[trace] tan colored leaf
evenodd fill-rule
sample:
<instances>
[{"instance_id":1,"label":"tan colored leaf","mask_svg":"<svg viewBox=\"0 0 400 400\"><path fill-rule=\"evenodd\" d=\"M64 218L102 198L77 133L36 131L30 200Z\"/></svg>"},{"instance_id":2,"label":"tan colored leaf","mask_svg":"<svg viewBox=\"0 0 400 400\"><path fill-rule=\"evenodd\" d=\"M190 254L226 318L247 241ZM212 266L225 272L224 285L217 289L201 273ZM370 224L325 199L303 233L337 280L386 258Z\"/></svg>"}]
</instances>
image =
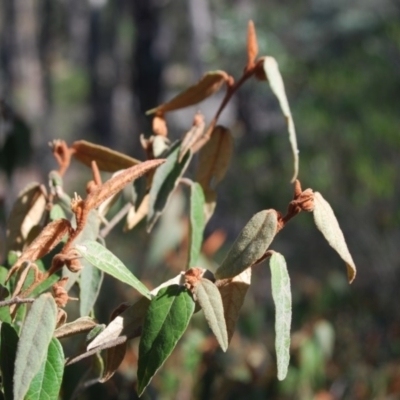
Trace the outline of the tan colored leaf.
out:
<instances>
[{"instance_id":1,"label":"tan colored leaf","mask_svg":"<svg viewBox=\"0 0 400 400\"><path fill-rule=\"evenodd\" d=\"M160 115L154 117L152 123L152 128L153 132L155 135L159 135L165 137L167 136L168 132L166 122L164 117Z\"/></svg>"},{"instance_id":2,"label":"tan colored leaf","mask_svg":"<svg viewBox=\"0 0 400 400\"><path fill-rule=\"evenodd\" d=\"M149 208L149 194L146 194L144 197L137 210L134 209L136 208L132 205L128 212L125 225L124 227L124 231L127 231L132 229L147 215Z\"/></svg>"},{"instance_id":3,"label":"tan colored leaf","mask_svg":"<svg viewBox=\"0 0 400 400\"><path fill-rule=\"evenodd\" d=\"M115 373L119 367L123 360L125 356L127 348L127 343L125 342L113 347L106 349L104 370L103 375L99 380L99 382L103 383L110 379Z\"/></svg>"},{"instance_id":4,"label":"tan colored leaf","mask_svg":"<svg viewBox=\"0 0 400 400\"><path fill-rule=\"evenodd\" d=\"M100 145L94 144L84 140L80 140L73 143L71 147L74 150L73 155L76 159L91 168L92 161L96 161L98 168L103 171L110 172L115 172L122 169L126 169L136 165L140 164L140 161L119 152Z\"/></svg>"},{"instance_id":5,"label":"tan colored leaf","mask_svg":"<svg viewBox=\"0 0 400 400\"><path fill-rule=\"evenodd\" d=\"M65 324L54 331L54 337L58 338L62 338L67 337L85 332L92 330L97 324L92 318L88 317L81 317L70 323Z\"/></svg>"},{"instance_id":6,"label":"tan colored leaf","mask_svg":"<svg viewBox=\"0 0 400 400\"><path fill-rule=\"evenodd\" d=\"M36 238L23 252L21 256L18 261L18 265L19 264L24 261L29 261L33 262L41 258L50 252L62 239L69 231L71 229L71 225L69 221L65 219L58 219L45 226L41 233Z\"/></svg>"},{"instance_id":7,"label":"tan colored leaf","mask_svg":"<svg viewBox=\"0 0 400 400\"><path fill-rule=\"evenodd\" d=\"M228 341L227 326L225 320L223 303L220 292L212 281L202 278L194 287L193 292L204 313L206 319L210 328L214 334L222 350L226 351L228 347Z\"/></svg>"},{"instance_id":8,"label":"tan colored leaf","mask_svg":"<svg viewBox=\"0 0 400 400\"><path fill-rule=\"evenodd\" d=\"M224 82L228 81L228 74L223 71L213 71L205 74L198 83L190 87L166 103L146 112L146 115L157 113L157 114L175 110L191 106L196 104L202 101L216 92L220 89Z\"/></svg>"},{"instance_id":9,"label":"tan colored leaf","mask_svg":"<svg viewBox=\"0 0 400 400\"><path fill-rule=\"evenodd\" d=\"M108 198L119 192L121 190L129 183L143 175L149 171L157 167L166 161L163 159L156 159L143 162L137 165L131 167L123 171L89 193L84 206L88 209L92 209L96 208Z\"/></svg>"},{"instance_id":10,"label":"tan colored leaf","mask_svg":"<svg viewBox=\"0 0 400 400\"><path fill-rule=\"evenodd\" d=\"M38 225L42 218L46 204L46 191L44 187L37 183L32 183L19 193L17 200L14 205L7 223L6 242L6 255L10 250L17 251L22 250L29 233L34 226Z\"/></svg>"},{"instance_id":11,"label":"tan colored leaf","mask_svg":"<svg viewBox=\"0 0 400 400\"><path fill-rule=\"evenodd\" d=\"M285 116L288 127L289 135L289 139L292 149L294 161L294 174L292 180L293 183L296 179L298 174L299 164L299 160L296 134L293 120L289 104L286 96L285 89L282 77L280 73L277 61L272 57L264 57L264 65L263 63L264 70L271 88L271 89L279 101L282 112Z\"/></svg>"},{"instance_id":12,"label":"tan colored leaf","mask_svg":"<svg viewBox=\"0 0 400 400\"><path fill-rule=\"evenodd\" d=\"M189 151L196 142L203 134L205 126L204 117L201 113L197 112L194 118L193 125L189 131L185 135L182 140L182 142L178 159L180 163L187 151Z\"/></svg>"},{"instance_id":13,"label":"tan colored leaf","mask_svg":"<svg viewBox=\"0 0 400 400\"><path fill-rule=\"evenodd\" d=\"M258 46L255 28L254 24L252 20L250 20L248 24L247 45L247 54L248 58L247 67L248 69L252 67L254 64L255 58L257 57L258 51Z\"/></svg>"},{"instance_id":14,"label":"tan colored leaf","mask_svg":"<svg viewBox=\"0 0 400 400\"><path fill-rule=\"evenodd\" d=\"M314 216L314 220L317 227L322 233L332 248L336 250L336 251L345 262L347 267L347 272L349 283L352 283L356 275L356 267L349 251L343 235L333 210L327 201L322 196L319 192L314 192L314 208L313 212Z\"/></svg>"},{"instance_id":15,"label":"tan colored leaf","mask_svg":"<svg viewBox=\"0 0 400 400\"><path fill-rule=\"evenodd\" d=\"M217 280L216 285L220 291L224 308L224 312L228 336L228 343L229 343L234 333L240 310L244 302L245 296L250 285L251 281L251 268L248 268L238 275L231 279Z\"/></svg>"}]
</instances>

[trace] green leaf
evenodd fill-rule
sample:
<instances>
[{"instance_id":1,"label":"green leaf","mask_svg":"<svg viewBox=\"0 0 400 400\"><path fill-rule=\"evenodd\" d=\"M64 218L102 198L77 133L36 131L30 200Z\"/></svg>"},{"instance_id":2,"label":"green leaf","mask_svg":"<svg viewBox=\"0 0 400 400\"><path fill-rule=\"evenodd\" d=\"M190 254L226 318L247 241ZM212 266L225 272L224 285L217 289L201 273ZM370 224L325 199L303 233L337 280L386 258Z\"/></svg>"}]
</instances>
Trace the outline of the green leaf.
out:
<instances>
[{"instance_id":1,"label":"green leaf","mask_svg":"<svg viewBox=\"0 0 400 400\"><path fill-rule=\"evenodd\" d=\"M48 347L47 356L43 362L38 372L33 378L25 398L31 400L58 400L64 369L64 355L62 347L59 341L55 338L53 338Z\"/></svg>"},{"instance_id":2,"label":"green leaf","mask_svg":"<svg viewBox=\"0 0 400 400\"><path fill-rule=\"evenodd\" d=\"M50 214L50 220L53 221L57 220L58 219L65 219L67 218L65 213L62 207L58 204L54 204L51 209Z\"/></svg>"},{"instance_id":3,"label":"green leaf","mask_svg":"<svg viewBox=\"0 0 400 400\"><path fill-rule=\"evenodd\" d=\"M129 270L117 257L103 246L95 241L87 240L78 245L75 246L78 252L90 263L97 268L119 280L130 285L147 298L152 299L149 291Z\"/></svg>"},{"instance_id":4,"label":"green leaf","mask_svg":"<svg viewBox=\"0 0 400 400\"><path fill-rule=\"evenodd\" d=\"M242 230L235 242L215 274L216 279L223 279L232 278L239 274L252 265L265 253L275 236L277 231L277 214L275 210L264 210L254 215Z\"/></svg>"},{"instance_id":5,"label":"green leaf","mask_svg":"<svg viewBox=\"0 0 400 400\"><path fill-rule=\"evenodd\" d=\"M154 175L152 185L149 194L149 210L147 216L147 229L149 233L156 222L161 215L181 177L184 173L191 159L191 152L189 151L185 154L181 162L178 161L180 151L181 141L176 141L171 147L170 152L164 164L158 167Z\"/></svg>"},{"instance_id":6,"label":"green leaf","mask_svg":"<svg viewBox=\"0 0 400 400\"><path fill-rule=\"evenodd\" d=\"M197 264L201 249L203 239L204 225L204 213L203 206L204 208L205 199L202 187L199 183L194 183L191 185L190 208L190 222L189 245L189 256L188 267L193 267Z\"/></svg>"},{"instance_id":7,"label":"green leaf","mask_svg":"<svg viewBox=\"0 0 400 400\"><path fill-rule=\"evenodd\" d=\"M276 336L275 345L277 358L278 380L284 380L287 374L290 357L290 334L292 307L290 280L287 269L285 258L279 253L274 252L270 259L271 278L272 286L272 294L275 305L275 332Z\"/></svg>"},{"instance_id":8,"label":"green leaf","mask_svg":"<svg viewBox=\"0 0 400 400\"><path fill-rule=\"evenodd\" d=\"M81 271L79 284L80 286L80 315L81 317L89 315L96 301L100 291L104 275L103 271L86 262Z\"/></svg>"},{"instance_id":9,"label":"green leaf","mask_svg":"<svg viewBox=\"0 0 400 400\"><path fill-rule=\"evenodd\" d=\"M347 272L349 283L352 283L356 275L356 267L347 246L345 239L335 215L330 205L322 196L319 192L315 192L314 195L314 211L313 209L314 220L317 227L322 233L329 244L339 254L343 261L345 261L347 268Z\"/></svg>"},{"instance_id":10,"label":"green leaf","mask_svg":"<svg viewBox=\"0 0 400 400\"><path fill-rule=\"evenodd\" d=\"M206 319L208 323L223 351L226 351L228 347L228 339L227 328L224 313L224 309L221 295L217 287L210 280L203 278L198 282L194 288L194 293L198 302L203 310Z\"/></svg>"},{"instance_id":11,"label":"green leaf","mask_svg":"<svg viewBox=\"0 0 400 400\"><path fill-rule=\"evenodd\" d=\"M299 166L299 160L296 134L293 120L289 104L286 96L284 84L279 69L277 61L272 57L265 57L263 67L272 91L278 99L282 112L287 122L289 135L289 139L292 149L294 161L294 174L292 178L293 183L296 179L298 174Z\"/></svg>"},{"instance_id":12,"label":"green leaf","mask_svg":"<svg viewBox=\"0 0 400 400\"><path fill-rule=\"evenodd\" d=\"M147 312L143 328L143 334L139 346L139 356L137 376L138 380L138 393L140 396L157 371L163 364L175 347L178 341L185 331L187 327L194 310L195 304L191 296L185 288L177 285L173 285L160 290L157 295L151 302Z\"/></svg>"},{"instance_id":13,"label":"green leaf","mask_svg":"<svg viewBox=\"0 0 400 400\"><path fill-rule=\"evenodd\" d=\"M53 335L56 324L57 312L57 307L53 298L50 294L46 293L40 296L34 301L30 310L28 313L23 326L18 344L15 364L14 379L14 400L23 400L33 378L38 372L46 356L49 344Z\"/></svg>"},{"instance_id":14,"label":"green leaf","mask_svg":"<svg viewBox=\"0 0 400 400\"><path fill-rule=\"evenodd\" d=\"M18 342L18 336L15 330L12 326L7 323L3 322L1 326L1 335L0 362L1 372L5 398L7 400L13 400L13 383L14 367L15 361Z\"/></svg>"}]
</instances>

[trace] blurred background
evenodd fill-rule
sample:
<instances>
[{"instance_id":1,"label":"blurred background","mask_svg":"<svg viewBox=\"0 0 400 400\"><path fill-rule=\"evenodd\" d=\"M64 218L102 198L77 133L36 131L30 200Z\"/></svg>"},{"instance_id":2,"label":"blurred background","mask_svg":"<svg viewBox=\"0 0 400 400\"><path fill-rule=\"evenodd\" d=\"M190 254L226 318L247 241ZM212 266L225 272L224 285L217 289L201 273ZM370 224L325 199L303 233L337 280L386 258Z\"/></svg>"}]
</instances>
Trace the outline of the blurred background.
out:
<instances>
[{"instance_id":1,"label":"blurred background","mask_svg":"<svg viewBox=\"0 0 400 400\"><path fill-rule=\"evenodd\" d=\"M151 135L151 121L143 113L198 80L206 71L221 69L238 79L246 63L246 33L249 18L256 24L260 55L272 55L279 63L297 130L300 153L300 180L304 186L321 192L335 211L358 269L357 280L350 286L346 282L345 266L315 228L311 214L299 215L279 234L272 248L285 254L293 285L292 360L287 380L278 383L276 376L274 345L274 316L268 263L254 267L254 278L228 353L222 355L208 331L202 316L198 316L143 398L174 399L400 399L400 310L399 303L400 261L400 3L395 0L314 0L293 2L268 0L2 0L0 6L0 218L2 229L16 193L32 180L46 183L48 171L56 167L47 143L57 137L70 143L81 138L108 146L144 160L145 156L139 142L139 134ZM218 263L249 218L260 209L273 208L284 212L292 196L292 157L285 124L277 102L266 83L253 80L242 86L219 120L231 130L236 142L232 164L225 179L218 187L218 202L215 214L206 227L205 237L210 238L203 262L211 268ZM187 192L179 190L150 238L142 224L123 236L120 224L107 239L107 245L152 287L173 276L185 265L179 253L186 233ZM120 371L105 385L97 384L75 397L85 399L135 399L137 344L134 340ZM209 121L224 94L220 93L195 107L168 115L170 138L179 139L191 125L195 111L201 110ZM136 294L106 278L96 310L99 320L106 323L111 310ZM66 191L83 193L88 173L85 166L74 164L66 175ZM77 378L88 365L83 362L66 370L66 382ZM63 399L72 398L68 383L64 384Z\"/></svg>"}]
</instances>

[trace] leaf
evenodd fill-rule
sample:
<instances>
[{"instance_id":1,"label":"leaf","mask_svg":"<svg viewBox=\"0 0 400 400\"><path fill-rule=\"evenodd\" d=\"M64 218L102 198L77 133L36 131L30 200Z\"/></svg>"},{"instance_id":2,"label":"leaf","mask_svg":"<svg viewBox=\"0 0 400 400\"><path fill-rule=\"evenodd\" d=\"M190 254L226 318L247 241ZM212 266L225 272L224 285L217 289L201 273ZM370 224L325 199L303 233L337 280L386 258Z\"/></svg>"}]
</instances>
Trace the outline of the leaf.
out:
<instances>
[{"instance_id":1,"label":"leaf","mask_svg":"<svg viewBox=\"0 0 400 400\"><path fill-rule=\"evenodd\" d=\"M62 218L66 219L66 215L62 207L58 204L53 204L53 205L50 212L50 219L51 221L55 221Z\"/></svg>"},{"instance_id":2,"label":"leaf","mask_svg":"<svg viewBox=\"0 0 400 400\"><path fill-rule=\"evenodd\" d=\"M219 344L224 352L228 349L228 337L226 324L224 314L224 310L221 295L217 287L210 280L203 278L194 286L194 294L196 297L198 302L203 310L205 317Z\"/></svg>"},{"instance_id":3,"label":"leaf","mask_svg":"<svg viewBox=\"0 0 400 400\"><path fill-rule=\"evenodd\" d=\"M149 208L149 194L146 194L137 210L136 210L134 206L132 205L128 212L125 225L124 227L124 231L127 231L132 229L147 215Z\"/></svg>"},{"instance_id":4,"label":"leaf","mask_svg":"<svg viewBox=\"0 0 400 400\"><path fill-rule=\"evenodd\" d=\"M71 225L69 221L65 219L58 219L52 222L45 226L39 235L23 252L21 256L18 261L18 264L20 264L24 261L29 261L33 262L41 258L50 252L62 239L69 231L71 229Z\"/></svg>"},{"instance_id":5,"label":"leaf","mask_svg":"<svg viewBox=\"0 0 400 400\"><path fill-rule=\"evenodd\" d=\"M97 268L119 280L130 285L147 298L152 299L149 291L130 271L116 256L99 243L91 240L87 240L79 244L75 245L75 247L80 254L90 263Z\"/></svg>"},{"instance_id":6,"label":"leaf","mask_svg":"<svg viewBox=\"0 0 400 400\"><path fill-rule=\"evenodd\" d=\"M314 195L314 211L313 209L314 220L317 227L322 233L329 244L340 256L346 264L349 283L352 283L356 275L356 267L349 251L345 240L333 210L327 201L322 196L319 192L315 192Z\"/></svg>"},{"instance_id":7,"label":"leaf","mask_svg":"<svg viewBox=\"0 0 400 400\"><path fill-rule=\"evenodd\" d=\"M88 317L81 317L72 322L63 325L57 329L56 329L54 333L54 337L59 339L81 333L89 331L98 324L92 318Z\"/></svg>"},{"instance_id":8,"label":"leaf","mask_svg":"<svg viewBox=\"0 0 400 400\"><path fill-rule=\"evenodd\" d=\"M220 266L215 273L216 279L223 279L232 278L238 275L253 264L265 253L275 236L277 231L277 215L276 210L264 210L254 215L242 230Z\"/></svg>"},{"instance_id":9,"label":"leaf","mask_svg":"<svg viewBox=\"0 0 400 400\"><path fill-rule=\"evenodd\" d=\"M13 400L13 383L14 367L16 355L18 340L18 336L14 328L10 324L2 322L1 327L1 344L0 365L1 369L2 383L4 390L5 400Z\"/></svg>"},{"instance_id":10,"label":"leaf","mask_svg":"<svg viewBox=\"0 0 400 400\"><path fill-rule=\"evenodd\" d=\"M284 84L279 69L277 61L272 57L268 56L264 58L264 62L263 67L272 91L278 99L282 112L284 115L288 126L289 136L289 141L291 145L293 154L294 162L294 174L292 178L291 182L295 181L297 177L299 168L299 160L296 134L293 120L289 104L286 96Z\"/></svg>"},{"instance_id":11,"label":"leaf","mask_svg":"<svg viewBox=\"0 0 400 400\"><path fill-rule=\"evenodd\" d=\"M234 333L240 310L244 302L245 296L250 285L251 281L251 268L248 268L240 274L231 279L219 280L215 282L220 292L222 299L228 337L228 343L229 343Z\"/></svg>"},{"instance_id":12,"label":"leaf","mask_svg":"<svg viewBox=\"0 0 400 400\"><path fill-rule=\"evenodd\" d=\"M85 263L81 271L80 276L80 315L81 317L89 315L94 306L99 294L101 287L104 275L103 271L93 266L89 263Z\"/></svg>"},{"instance_id":13,"label":"leaf","mask_svg":"<svg viewBox=\"0 0 400 400\"><path fill-rule=\"evenodd\" d=\"M193 146L196 142L203 134L205 126L204 117L201 113L197 112L194 118L193 125L189 131L185 134L180 147L180 153L178 159L180 163L187 151L191 150Z\"/></svg>"},{"instance_id":14,"label":"leaf","mask_svg":"<svg viewBox=\"0 0 400 400\"><path fill-rule=\"evenodd\" d=\"M165 163L157 169L154 175L152 185L149 194L149 209L147 217L147 230L149 233L158 219L160 217L181 177L187 168L191 158L191 153L190 151L186 153L181 162L178 161L178 158L180 150L180 141L178 141L172 145L168 156Z\"/></svg>"},{"instance_id":15,"label":"leaf","mask_svg":"<svg viewBox=\"0 0 400 400\"><path fill-rule=\"evenodd\" d=\"M253 65L258 53L258 46L255 28L254 24L252 20L250 20L248 24L247 45L247 57L248 55L247 69L252 68Z\"/></svg>"},{"instance_id":16,"label":"leaf","mask_svg":"<svg viewBox=\"0 0 400 400\"><path fill-rule=\"evenodd\" d=\"M146 116L155 113L160 114L194 105L202 101L216 92L220 89L223 83L227 81L229 77L227 73L223 71L213 71L205 74L201 79L201 80L178 95L171 100L153 109L146 112Z\"/></svg>"},{"instance_id":17,"label":"leaf","mask_svg":"<svg viewBox=\"0 0 400 400\"><path fill-rule=\"evenodd\" d=\"M96 208L107 199L120 191L129 183L143 175L149 171L164 163L165 159L155 159L140 163L125 170L119 174L113 177L100 186L97 187L92 191L88 195L85 202L85 207L92 209Z\"/></svg>"},{"instance_id":18,"label":"leaf","mask_svg":"<svg viewBox=\"0 0 400 400\"><path fill-rule=\"evenodd\" d=\"M32 380L39 370L46 355L49 344L53 335L56 324L57 312L57 307L53 298L50 294L46 293L41 295L34 301L30 310L28 313L23 326L17 348L14 376L14 384L13 391L15 400L23 400L25 395L28 390Z\"/></svg>"},{"instance_id":19,"label":"leaf","mask_svg":"<svg viewBox=\"0 0 400 400\"><path fill-rule=\"evenodd\" d=\"M104 331L99 334L87 347L88 351L113 340L121 336L125 336L129 339L140 335L144 319L150 303L150 299L143 297L125 310L111 321Z\"/></svg>"},{"instance_id":20,"label":"leaf","mask_svg":"<svg viewBox=\"0 0 400 400\"><path fill-rule=\"evenodd\" d=\"M175 347L178 341L185 331L193 313L195 304L191 296L187 290L177 285L173 285L160 290L157 295L151 302L144 321L143 332L139 346L139 355L137 376L138 380L138 394L141 395L157 371L163 364Z\"/></svg>"},{"instance_id":21,"label":"leaf","mask_svg":"<svg viewBox=\"0 0 400 400\"><path fill-rule=\"evenodd\" d=\"M127 348L127 343L125 342L113 347L106 350L105 358L105 362L103 375L99 381L99 382L103 383L110 379L115 373L119 367L123 360L125 356Z\"/></svg>"},{"instance_id":22,"label":"leaf","mask_svg":"<svg viewBox=\"0 0 400 400\"><path fill-rule=\"evenodd\" d=\"M64 369L64 355L62 347L59 341L54 337L50 342L47 352L47 356L43 362L38 372L33 378L25 398L31 400L58 400Z\"/></svg>"},{"instance_id":23,"label":"leaf","mask_svg":"<svg viewBox=\"0 0 400 400\"><path fill-rule=\"evenodd\" d=\"M285 258L279 253L274 252L270 259L271 278L272 288L272 295L275 305L275 332L276 336L275 345L277 358L278 380L284 380L286 376L290 359L290 334L292 307L290 280L287 269Z\"/></svg>"},{"instance_id":24,"label":"leaf","mask_svg":"<svg viewBox=\"0 0 400 400\"><path fill-rule=\"evenodd\" d=\"M7 222L6 243L6 249L7 255L10 250L17 251L22 250L24 244L32 227L39 223L45 210L46 200L45 190L43 186L37 183L33 183L29 185L19 193L18 198L13 207L9 218Z\"/></svg>"},{"instance_id":25,"label":"leaf","mask_svg":"<svg viewBox=\"0 0 400 400\"><path fill-rule=\"evenodd\" d=\"M196 266L198 259L200 255L201 247L203 239L203 235L205 223L204 222L204 204L205 200L203 190L199 183L194 183L191 185L190 206L190 221L189 244L189 253L188 268Z\"/></svg>"},{"instance_id":26,"label":"leaf","mask_svg":"<svg viewBox=\"0 0 400 400\"><path fill-rule=\"evenodd\" d=\"M94 144L84 140L80 140L73 143L71 147L74 150L73 155L76 159L91 168L92 161L96 161L98 168L102 171L111 172L115 172L119 170L126 169L141 163L140 161L119 152L100 145Z\"/></svg>"}]
</instances>

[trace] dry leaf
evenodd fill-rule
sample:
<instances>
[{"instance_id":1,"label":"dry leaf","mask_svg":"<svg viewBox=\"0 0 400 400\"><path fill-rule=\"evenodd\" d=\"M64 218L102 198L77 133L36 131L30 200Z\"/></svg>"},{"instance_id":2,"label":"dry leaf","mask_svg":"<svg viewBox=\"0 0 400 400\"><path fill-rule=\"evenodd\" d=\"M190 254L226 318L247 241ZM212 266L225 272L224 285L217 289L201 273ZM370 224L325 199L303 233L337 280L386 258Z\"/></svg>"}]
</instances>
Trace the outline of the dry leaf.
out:
<instances>
[{"instance_id":1,"label":"dry leaf","mask_svg":"<svg viewBox=\"0 0 400 400\"><path fill-rule=\"evenodd\" d=\"M197 112L194 119L192 128L186 133L182 140L182 143L180 147L180 151L178 161L181 162L186 152L190 150L196 142L203 134L205 126L204 117L201 113Z\"/></svg>"},{"instance_id":2,"label":"dry leaf","mask_svg":"<svg viewBox=\"0 0 400 400\"><path fill-rule=\"evenodd\" d=\"M103 171L110 172L115 172L119 170L126 169L136 165L140 164L140 161L119 152L100 145L94 144L84 140L80 140L73 143L71 147L73 150L73 155L76 159L91 168L92 161L96 161L98 168Z\"/></svg>"},{"instance_id":3,"label":"dry leaf","mask_svg":"<svg viewBox=\"0 0 400 400\"><path fill-rule=\"evenodd\" d=\"M99 382L103 383L110 379L115 373L124 359L126 353L127 347L127 343L125 342L113 347L106 349L105 360L104 370L103 375L99 380Z\"/></svg>"},{"instance_id":4,"label":"dry leaf","mask_svg":"<svg viewBox=\"0 0 400 400\"><path fill-rule=\"evenodd\" d=\"M157 115L153 118L152 125L153 134L158 135L165 137L167 136L168 132L166 123L165 118L161 115Z\"/></svg>"},{"instance_id":5,"label":"dry leaf","mask_svg":"<svg viewBox=\"0 0 400 400\"><path fill-rule=\"evenodd\" d=\"M149 194L146 194L144 197L137 210L134 209L136 208L132 205L129 210L127 215L126 222L124 227L124 231L127 231L132 229L147 215L149 208Z\"/></svg>"},{"instance_id":6,"label":"dry leaf","mask_svg":"<svg viewBox=\"0 0 400 400\"><path fill-rule=\"evenodd\" d=\"M14 205L7 223L6 242L6 255L10 250L17 251L22 250L29 233L34 226L38 225L42 218L46 204L46 192L45 187L37 183L32 183L20 192L17 200Z\"/></svg>"},{"instance_id":7,"label":"dry leaf","mask_svg":"<svg viewBox=\"0 0 400 400\"><path fill-rule=\"evenodd\" d=\"M166 161L163 159L156 159L143 162L127 169L112 178L99 187L95 188L92 192L89 193L85 202L85 206L88 209L92 209L96 208L108 198L119 192L121 190L129 183L143 175L149 171L157 167Z\"/></svg>"},{"instance_id":8,"label":"dry leaf","mask_svg":"<svg viewBox=\"0 0 400 400\"><path fill-rule=\"evenodd\" d=\"M198 83L190 87L178 95L168 102L146 112L146 116L153 113L162 114L166 112L188 107L196 104L202 101L216 92L220 89L223 83L227 81L229 77L227 73L223 71L215 71L206 73Z\"/></svg>"},{"instance_id":9,"label":"dry leaf","mask_svg":"<svg viewBox=\"0 0 400 400\"><path fill-rule=\"evenodd\" d=\"M349 283L352 283L356 275L356 267L349 251L342 232L335 215L330 205L322 196L319 192L314 192L314 208L313 212L314 216L314 220L317 227L322 233L332 248L336 250L336 251L345 262L347 267L347 272Z\"/></svg>"},{"instance_id":10,"label":"dry leaf","mask_svg":"<svg viewBox=\"0 0 400 400\"><path fill-rule=\"evenodd\" d=\"M296 179L298 174L299 164L299 160L296 133L295 128L288 101L286 96L284 84L279 69L277 61L272 57L265 57L263 67L272 91L278 99L282 112L285 116L288 127L289 135L289 139L292 149L294 161L294 174L292 180L293 183Z\"/></svg>"},{"instance_id":11,"label":"dry leaf","mask_svg":"<svg viewBox=\"0 0 400 400\"><path fill-rule=\"evenodd\" d=\"M255 28L254 24L252 20L250 20L248 24L247 45L247 57L248 55L247 69L249 69L253 67L256 56L257 58L258 50L258 46Z\"/></svg>"},{"instance_id":12,"label":"dry leaf","mask_svg":"<svg viewBox=\"0 0 400 400\"><path fill-rule=\"evenodd\" d=\"M217 280L216 285L220 291L224 308L224 312L228 336L228 343L229 343L234 333L240 310L244 302L245 296L250 285L251 281L251 268L248 268L238 275L231 279Z\"/></svg>"},{"instance_id":13,"label":"dry leaf","mask_svg":"<svg viewBox=\"0 0 400 400\"><path fill-rule=\"evenodd\" d=\"M54 331L54 337L58 338L62 338L89 331L93 329L97 324L92 318L88 317L81 317L70 323L65 324Z\"/></svg>"}]
</instances>

